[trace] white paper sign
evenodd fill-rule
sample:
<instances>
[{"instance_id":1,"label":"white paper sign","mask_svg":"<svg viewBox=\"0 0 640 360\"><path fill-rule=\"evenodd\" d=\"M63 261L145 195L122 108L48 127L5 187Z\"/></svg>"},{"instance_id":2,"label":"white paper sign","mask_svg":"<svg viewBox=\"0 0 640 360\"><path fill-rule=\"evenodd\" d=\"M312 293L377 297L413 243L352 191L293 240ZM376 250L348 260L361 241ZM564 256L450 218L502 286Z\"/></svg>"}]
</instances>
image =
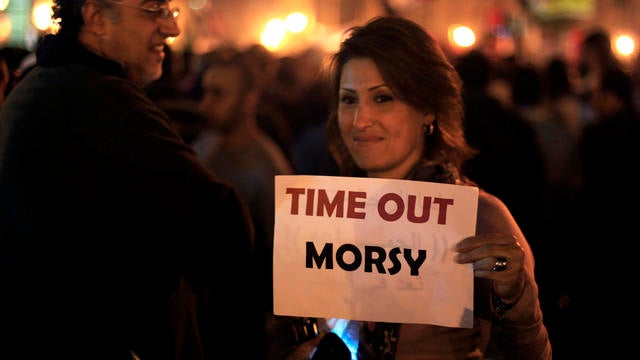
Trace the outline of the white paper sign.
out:
<instances>
[{"instance_id":1,"label":"white paper sign","mask_svg":"<svg viewBox=\"0 0 640 360\"><path fill-rule=\"evenodd\" d=\"M274 273L274 314L281 315L333 318L369 321L429 324L453 327L473 327L473 272L471 264L455 264L453 245L465 237L475 234L478 194L477 187L401 180L320 176L276 176L275 186Z\"/></svg>"}]
</instances>

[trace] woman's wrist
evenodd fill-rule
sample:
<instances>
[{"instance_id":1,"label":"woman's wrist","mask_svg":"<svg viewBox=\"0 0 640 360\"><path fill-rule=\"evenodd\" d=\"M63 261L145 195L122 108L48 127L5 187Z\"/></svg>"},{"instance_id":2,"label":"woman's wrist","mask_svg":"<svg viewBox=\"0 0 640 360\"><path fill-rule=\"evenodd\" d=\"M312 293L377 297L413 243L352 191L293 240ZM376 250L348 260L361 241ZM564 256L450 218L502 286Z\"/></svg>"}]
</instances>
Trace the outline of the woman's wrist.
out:
<instances>
[{"instance_id":1,"label":"woman's wrist","mask_svg":"<svg viewBox=\"0 0 640 360\"><path fill-rule=\"evenodd\" d=\"M514 295L508 296L499 295L496 291L495 286L491 288L491 301L493 309L499 316L502 316L514 306L520 299L523 295L525 291L526 284L523 280L523 285L519 287L517 291L513 292Z\"/></svg>"},{"instance_id":2,"label":"woman's wrist","mask_svg":"<svg viewBox=\"0 0 640 360\"><path fill-rule=\"evenodd\" d=\"M523 295L527 280L522 272L519 278L513 283L493 282L492 291L504 302L510 304L515 304L520 298Z\"/></svg>"},{"instance_id":3,"label":"woman's wrist","mask_svg":"<svg viewBox=\"0 0 640 360\"><path fill-rule=\"evenodd\" d=\"M493 310L497 315L501 317L503 316L514 306L515 302L511 303L506 302L501 299L495 292L493 288L491 290L491 302Z\"/></svg>"}]
</instances>

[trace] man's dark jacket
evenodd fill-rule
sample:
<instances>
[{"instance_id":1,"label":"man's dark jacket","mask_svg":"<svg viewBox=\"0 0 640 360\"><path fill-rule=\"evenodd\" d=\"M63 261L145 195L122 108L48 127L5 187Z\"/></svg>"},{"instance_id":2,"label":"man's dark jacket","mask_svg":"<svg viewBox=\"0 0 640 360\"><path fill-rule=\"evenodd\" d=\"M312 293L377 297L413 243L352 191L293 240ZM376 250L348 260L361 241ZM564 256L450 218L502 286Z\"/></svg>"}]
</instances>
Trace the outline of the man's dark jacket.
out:
<instances>
[{"instance_id":1,"label":"man's dark jacket","mask_svg":"<svg viewBox=\"0 0 640 360\"><path fill-rule=\"evenodd\" d=\"M176 358L176 343L184 345L185 355L196 338L188 333L197 327L189 319L196 309L203 345L216 352L243 343L256 332L256 316L245 303L255 297L253 283L253 230L245 208L234 189L211 174L172 128L167 116L156 107L141 88L126 80L119 64L97 56L74 42L49 35L37 50L37 66L12 90L0 113L0 358L41 359L132 359L132 351L143 360ZM194 292L177 292L179 281Z\"/></svg>"}]
</instances>

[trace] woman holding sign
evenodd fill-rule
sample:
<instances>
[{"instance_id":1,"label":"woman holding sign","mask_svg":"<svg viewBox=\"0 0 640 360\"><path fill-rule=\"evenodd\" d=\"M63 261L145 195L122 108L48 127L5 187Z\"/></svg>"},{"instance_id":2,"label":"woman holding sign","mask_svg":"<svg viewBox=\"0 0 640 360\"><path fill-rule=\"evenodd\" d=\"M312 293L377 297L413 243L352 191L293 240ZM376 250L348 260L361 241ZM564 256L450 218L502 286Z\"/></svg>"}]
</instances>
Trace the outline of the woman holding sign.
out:
<instances>
[{"instance_id":1,"label":"woman holding sign","mask_svg":"<svg viewBox=\"0 0 640 360\"><path fill-rule=\"evenodd\" d=\"M434 40L418 25L408 20L395 17L380 17L351 30L332 59L329 70L333 103L327 129L329 146L345 176L416 180L474 186L461 172L462 163L475 154L464 138L462 124L461 84L458 75ZM461 264L472 264L474 271L474 324L471 329L419 324L361 323L358 359L464 359L495 358L520 359L551 359L551 347L547 331L543 323L534 271L534 258L526 239L502 200L480 190L476 235L459 241L454 249L458 252L455 261Z\"/></svg>"}]
</instances>

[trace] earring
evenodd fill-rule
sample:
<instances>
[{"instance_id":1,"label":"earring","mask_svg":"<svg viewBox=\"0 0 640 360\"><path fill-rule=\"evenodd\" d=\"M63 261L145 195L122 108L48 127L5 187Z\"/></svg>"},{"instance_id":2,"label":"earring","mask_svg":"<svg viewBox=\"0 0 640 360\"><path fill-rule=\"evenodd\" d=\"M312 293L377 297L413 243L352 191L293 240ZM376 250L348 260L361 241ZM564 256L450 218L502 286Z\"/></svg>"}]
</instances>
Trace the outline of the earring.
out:
<instances>
[{"instance_id":1,"label":"earring","mask_svg":"<svg viewBox=\"0 0 640 360\"><path fill-rule=\"evenodd\" d=\"M424 127L424 132L426 136L432 135L434 131L434 127L433 123L429 123L431 124L425 124Z\"/></svg>"}]
</instances>

